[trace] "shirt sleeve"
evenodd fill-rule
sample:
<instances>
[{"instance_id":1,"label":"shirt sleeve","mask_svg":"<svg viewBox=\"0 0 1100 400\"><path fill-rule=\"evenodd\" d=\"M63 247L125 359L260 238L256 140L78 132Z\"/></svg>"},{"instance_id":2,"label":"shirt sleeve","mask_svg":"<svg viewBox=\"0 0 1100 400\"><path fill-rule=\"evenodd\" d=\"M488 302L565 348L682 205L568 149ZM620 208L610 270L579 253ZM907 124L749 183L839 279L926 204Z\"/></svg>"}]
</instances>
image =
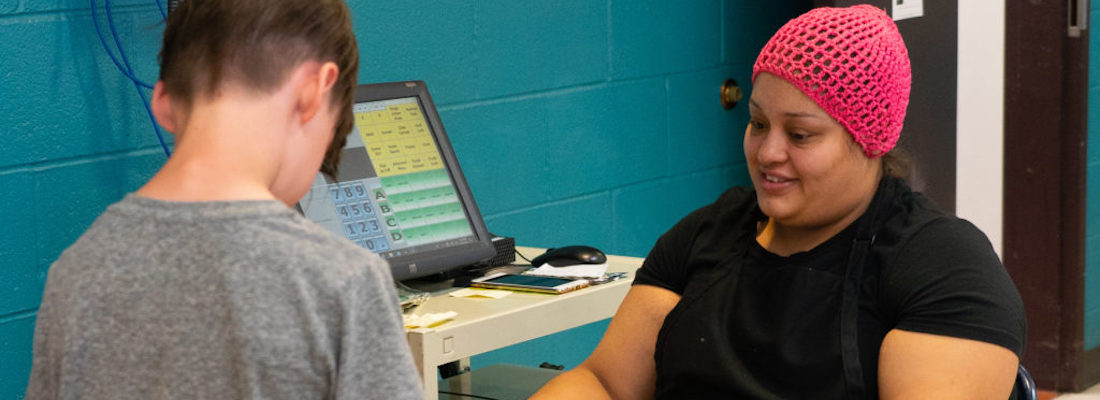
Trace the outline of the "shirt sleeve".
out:
<instances>
[{"instance_id":1,"label":"shirt sleeve","mask_svg":"<svg viewBox=\"0 0 1100 400\"><path fill-rule=\"evenodd\" d=\"M33 349L31 373L25 393L26 399L51 399L60 398L59 389L61 385L61 366L58 362L62 359L63 345L58 339L59 329L58 305L62 303L57 299L58 293L57 287L63 285L65 280L60 277L62 268L55 268L51 267L41 304L36 317L33 341Z\"/></svg>"},{"instance_id":2,"label":"shirt sleeve","mask_svg":"<svg viewBox=\"0 0 1100 400\"><path fill-rule=\"evenodd\" d=\"M668 231L659 237L656 243L647 256L637 273L633 285L641 284L655 286L670 290L682 295L689 276L688 261L691 250L700 228L701 223L714 206L712 205L696 210L681 220Z\"/></svg>"},{"instance_id":3,"label":"shirt sleeve","mask_svg":"<svg viewBox=\"0 0 1100 400\"><path fill-rule=\"evenodd\" d=\"M340 327L342 332L334 399L423 399L421 384L410 353L396 293L391 283L386 263L378 259L345 287L343 299L344 312Z\"/></svg>"},{"instance_id":4,"label":"shirt sleeve","mask_svg":"<svg viewBox=\"0 0 1100 400\"><path fill-rule=\"evenodd\" d=\"M996 255L984 234L969 222L959 219L941 219L926 225L907 242L899 253L892 269L884 278L884 302L897 311L897 329L983 341L1010 349L1021 356L1026 342L1026 318L1021 298L1013 282Z\"/></svg>"}]
</instances>

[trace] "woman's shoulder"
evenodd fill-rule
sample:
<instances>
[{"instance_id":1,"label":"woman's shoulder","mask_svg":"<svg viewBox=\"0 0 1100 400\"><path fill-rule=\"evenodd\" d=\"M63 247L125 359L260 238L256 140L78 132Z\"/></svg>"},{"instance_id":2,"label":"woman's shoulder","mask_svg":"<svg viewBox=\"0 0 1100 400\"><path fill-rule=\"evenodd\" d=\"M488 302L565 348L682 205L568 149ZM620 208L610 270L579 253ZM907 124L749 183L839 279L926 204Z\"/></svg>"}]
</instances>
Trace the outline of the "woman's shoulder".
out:
<instances>
[{"instance_id":1,"label":"woman's shoulder","mask_svg":"<svg viewBox=\"0 0 1100 400\"><path fill-rule=\"evenodd\" d=\"M908 203L910 207L893 217L879 236L882 240L874 244L882 266L877 283L879 311L899 329L984 341L1001 345L1020 354L1026 329L1022 303L1014 284L984 233L970 222L932 206L918 195Z\"/></svg>"},{"instance_id":2,"label":"woman's shoulder","mask_svg":"<svg viewBox=\"0 0 1100 400\"><path fill-rule=\"evenodd\" d=\"M898 273L909 274L919 270L921 274L940 274L959 269L1003 270L1001 263L986 235L972 223L943 210L919 193L905 190L896 199L892 208L877 236L876 248L883 259L884 274Z\"/></svg>"},{"instance_id":3,"label":"woman's shoulder","mask_svg":"<svg viewBox=\"0 0 1100 400\"><path fill-rule=\"evenodd\" d=\"M695 210L683 218L661 236L651 250L637 276L636 282L667 288L681 294L688 278L699 265L711 265L722 259L729 253L735 251L738 244L743 242L736 240L743 230L742 223L752 216L753 210L757 210L755 192L749 187L733 187L724 192L713 202Z\"/></svg>"},{"instance_id":4,"label":"woman's shoulder","mask_svg":"<svg viewBox=\"0 0 1100 400\"><path fill-rule=\"evenodd\" d=\"M899 239L917 244L933 239L943 239L958 242L966 246L988 244L988 240L983 232L970 222L944 210L932 201L919 192L912 191L905 187L895 198L892 209L883 226L883 231L900 237Z\"/></svg>"}]
</instances>

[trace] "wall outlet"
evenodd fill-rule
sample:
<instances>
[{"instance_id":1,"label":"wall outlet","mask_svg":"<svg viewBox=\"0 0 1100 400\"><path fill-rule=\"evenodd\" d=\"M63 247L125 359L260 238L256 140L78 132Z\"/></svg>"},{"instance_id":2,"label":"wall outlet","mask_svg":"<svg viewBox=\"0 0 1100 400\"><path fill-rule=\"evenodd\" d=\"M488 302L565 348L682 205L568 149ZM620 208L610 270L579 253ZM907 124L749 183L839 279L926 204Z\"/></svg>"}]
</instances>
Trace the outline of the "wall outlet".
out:
<instances>
[{"instance_id":1,"label":"wall outlet","mask_svg":"<svg viewBox=\"0 0 1100 400\"><path fill-rule=\"evenodd\" d=\"M892 17L895 21L919 17L923 16L923 0L892 0Z\"/></svg>"}]
</instances>

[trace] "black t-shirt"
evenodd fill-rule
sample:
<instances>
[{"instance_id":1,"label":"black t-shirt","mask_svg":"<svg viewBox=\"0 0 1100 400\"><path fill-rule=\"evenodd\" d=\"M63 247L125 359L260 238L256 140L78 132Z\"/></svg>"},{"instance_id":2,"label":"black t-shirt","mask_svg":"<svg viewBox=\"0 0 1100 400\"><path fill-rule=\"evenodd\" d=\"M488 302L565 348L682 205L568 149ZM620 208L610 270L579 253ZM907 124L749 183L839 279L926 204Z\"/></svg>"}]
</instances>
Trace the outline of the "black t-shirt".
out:
<instances>
[{"instance_id":1,"label":"black t-shirt","mask_svg":"<svg viewBox=\"0 0 1100 400\"><path fill-rule=\"evenodd\" d=\"M1021 356L1024 347L1026 328L1023 306L1016 288L983 234L970 223L939 211L921 195L911 192L901 180L885 205L876 209L881 223L876 225L875 240L860 278L858 322L858 348L863 380L869 397L877 399L877 369L879 348L886 333L893 328L983 341L1006 347ZM823 280L842 279L857 226L867 215L827 241L809 251L784 257L773 254L759 246L753 238L736 234L745 229L744 224L764 219L751 188L733 188L722 195L717 201L690 214L661 237L646 259L634 283L662 287L682 295L703 286L698 281L714 278L710 271L729 261L729 257L740 257L743 269L763 271L797 268L813 270ZM778 372L750 371L758 387L778 387L800 373L800 364L773 368ZM785 318L797 321L798 315L774 315L791 312L762 307L752 309L738 308L736 312L760 313L758 320ZM750 317L716 313L707 320L721 332L732 321L754 320ZM782 354L766 354L768 349L789 349L788 344L775 343L752 357L784 359ZM744 352L730 351L715 358L744 357ZM738 337L731 332L727 349L737 347ZM789 294L780 293L776 296L798 296L797 288L791 287ZM744 377L729 380L729 385L740 385ZM822 332L826 340L839 332ZM731 389L729 393L746 393ZM733 299L738 293L727 293Z\"/></svg>"}]
</instances>

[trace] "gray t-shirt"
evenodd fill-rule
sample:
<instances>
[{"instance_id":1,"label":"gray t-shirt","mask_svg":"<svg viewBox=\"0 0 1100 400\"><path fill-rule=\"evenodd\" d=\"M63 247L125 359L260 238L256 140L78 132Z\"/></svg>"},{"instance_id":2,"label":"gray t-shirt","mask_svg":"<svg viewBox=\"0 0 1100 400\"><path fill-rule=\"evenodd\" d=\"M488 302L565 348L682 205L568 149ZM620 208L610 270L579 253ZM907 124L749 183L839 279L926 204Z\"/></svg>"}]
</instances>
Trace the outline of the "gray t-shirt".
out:
<instances>
[{"instance_id":1,"label":"gray t-shirt","mask_svg":"<svg viewBox=\"0 0 1100 400\"><path fill-rule=\"evenodd\" d=\"M399 307L386 263L377 256L317 226L276 201L205 202L168 202L131 195L110 207L51 267L36 327L32 370L27 399L163 399L186 398L233 399L422 399L421 388L405 337Z\"/></svg>"}]
</instances>

